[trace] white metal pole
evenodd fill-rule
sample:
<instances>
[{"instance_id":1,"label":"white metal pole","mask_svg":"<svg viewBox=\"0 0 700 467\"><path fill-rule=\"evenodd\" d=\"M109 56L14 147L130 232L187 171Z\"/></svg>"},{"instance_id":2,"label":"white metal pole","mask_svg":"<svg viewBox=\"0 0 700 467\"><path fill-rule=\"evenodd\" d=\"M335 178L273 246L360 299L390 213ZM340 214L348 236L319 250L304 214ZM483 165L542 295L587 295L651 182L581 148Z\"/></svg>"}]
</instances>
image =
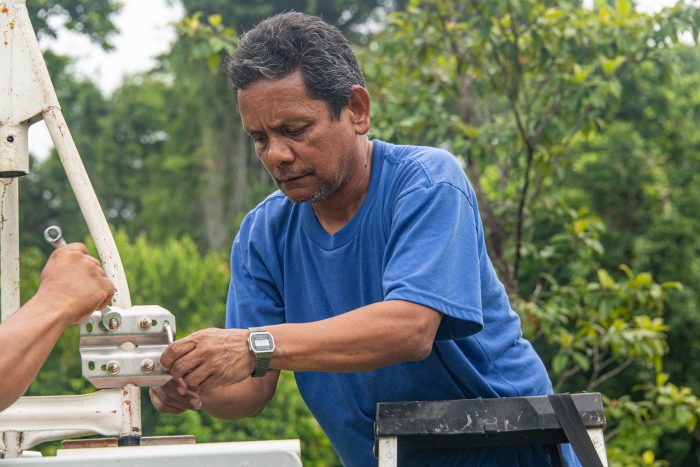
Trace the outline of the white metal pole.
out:
<instances>
[{"instance_id":1,"label":"white metal pole","mask_svg":"<svg viewBox=\"0 0 700 467\"><path fill-rule=\"evenodd\" d=\"M378 467L396 467L398 462L398 437L380 437L378 440L378 450L377 454L378 460Z\"/></svg>"},{"instance_id":2,"label":"white metal pole","mask_svg":"<svg viewBox=\"0 0 700 467\"><path fill-rule=\"evenodd\" d=\"M18 178L13 178L0 179L1 198L0 239L0 272L2 296L0 305L2 322L8 318L19 309L20 301L19 256L19 230L18 207Z\"/></svg>"}]
</instances>

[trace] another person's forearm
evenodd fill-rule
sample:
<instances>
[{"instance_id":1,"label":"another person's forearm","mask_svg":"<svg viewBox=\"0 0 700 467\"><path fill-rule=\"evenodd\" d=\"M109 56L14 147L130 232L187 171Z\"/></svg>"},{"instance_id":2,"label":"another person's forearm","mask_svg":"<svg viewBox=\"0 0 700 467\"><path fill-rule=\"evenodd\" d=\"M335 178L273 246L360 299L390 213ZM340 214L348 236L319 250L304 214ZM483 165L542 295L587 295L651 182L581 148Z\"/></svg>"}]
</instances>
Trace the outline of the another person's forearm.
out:
<instances>
[{"instance_id":1,"label":"another person's forearm","mask_svg":"<svg viewBox=\"0 0 700 467\"><path fill-rule=\"evenodd\" d=\"M345 372L368 371L399 362L422 360L430 354L437 329L442 316L432 309L404 301L389 301L372 304L328 319L310 323L289 323L264 327L274 336L276 345L271 364L271 368L300 371L328 371Z\"/></svg>"},{"instance_id":2,"label":"another person's forearm","mask_svg":"<svg viewBox=\"0 0 700 467\"><path fill-rule=\"evenodd\" d=\"M40 369L62 332L69 324L59 310L55 309L56 304L39 297L35 297L30 300L10 318L0 325L0 344L3 350L0 355L0 410L4 410L25 392Z\"/></svg>"},{"instance_id":3,"label":"another person's forearm","mask_svg":"<svg viewBox=\"0 0 700 467\"><path fill-rule=\"evenodd\" d=\"M238 419L258 415L274 394L279 375L279 371L272 370L263 377L259 378L250 377L239 383L228 386L218 386L207 390L203 390L198 394L202 402L202 409L212 416L225 419Z\"/></svg>"}]
</instances>

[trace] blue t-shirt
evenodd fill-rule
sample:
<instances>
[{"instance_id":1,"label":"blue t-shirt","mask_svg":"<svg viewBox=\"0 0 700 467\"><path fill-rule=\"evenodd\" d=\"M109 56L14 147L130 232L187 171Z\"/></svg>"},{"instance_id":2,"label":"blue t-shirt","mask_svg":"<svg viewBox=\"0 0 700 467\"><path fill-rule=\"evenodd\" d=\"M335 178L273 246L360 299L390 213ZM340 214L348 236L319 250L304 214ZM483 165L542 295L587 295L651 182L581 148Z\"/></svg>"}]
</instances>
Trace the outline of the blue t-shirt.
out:
<instances>
[{"instance_id":1,"label":"blue t-shirt","mask_svg":"<svg viewBox=\"0 0 700 467\"><path fill-rule=\"evenodd\" d=\"M443 314L432 352L425 360L391 365L374 371L351 373L317 372L294 372L301 395L329 438L344 466L377 465L373 455L373 426L376 402L538 395L553 391L544 366L527 340L522 339L519 318L511 309L506 293L488 257L475 194L457 160L445 151L428 147L400 146L374 140L370 187L361 207L343 228L331 236L320 226L310 203L293 204L279 191L271 195L246 216L233 246L231 264L232 276L227 305L226 327L242 328L275 324L311 322L329 318L372 303L390 300L404 300L431 307ZM549 466L549 458L540 447L400 452L399 465Z\"/></svg>"}]
</instances>

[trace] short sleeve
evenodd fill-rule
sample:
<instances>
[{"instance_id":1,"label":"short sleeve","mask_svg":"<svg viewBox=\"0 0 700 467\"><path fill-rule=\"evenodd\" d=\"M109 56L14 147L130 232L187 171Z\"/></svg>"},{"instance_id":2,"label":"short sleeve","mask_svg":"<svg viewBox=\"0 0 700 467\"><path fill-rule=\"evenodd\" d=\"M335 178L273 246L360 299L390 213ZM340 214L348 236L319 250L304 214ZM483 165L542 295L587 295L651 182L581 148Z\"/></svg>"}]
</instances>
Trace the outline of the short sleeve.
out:
<instances>
[{"instance_id":1,"label":"short sleeve","mask_svg":"<svg viewBox=\"0 0 700 467\"><path fill-rule=\"evenodd\" d=\"M479 332L483 327L483 318L481 296L477 214L468 197L462 190L448 183L440 183L414 189L398 198L393 213L384 264L383 283L385 300L405 300L429 307L441 313L443 317L435 340L455 339Z\"/></svg>"},{"instance_id":2,"label":"short sleeve","mask_svg":"<svg viewBox=\"0 0 700 467\"><path fill-rule=\"evenodd\" d=\"M226 307L226 328L246 328L277 324L285 322L283 301L273 279L272 275L260 256L255 253L254 249L242 247L239 236L234 242L231 257L231 278Z\"/></svg>"}]
</instances>

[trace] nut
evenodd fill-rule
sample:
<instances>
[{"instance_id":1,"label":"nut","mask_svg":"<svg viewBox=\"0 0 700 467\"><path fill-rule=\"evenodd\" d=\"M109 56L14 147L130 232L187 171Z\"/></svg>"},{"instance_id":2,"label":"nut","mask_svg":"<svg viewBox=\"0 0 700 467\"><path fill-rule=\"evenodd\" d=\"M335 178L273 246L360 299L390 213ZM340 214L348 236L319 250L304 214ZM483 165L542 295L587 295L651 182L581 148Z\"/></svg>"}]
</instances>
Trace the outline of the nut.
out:
<instances>
[{"instance_id":1,"label":"nut","mask_svg":"<svg viewBox=\"0 0 700 467\"><path fill-rule=\"evenodd\" d=\"M106 366L107 372L111 375L115 375L119 373L120 371L120 364L116 361L109 361Z\"/></svg>"},{"instance_id":2,"label":"nut","mask_svg":"<svg viewBox=\"0 0 700 467\"><path fill-rule=\"evenodd\" d=\"M141 363L141 368L143 372L148 373L152 372L155 368L154 360L150 359L144 359Z\"/></svg>"},{"instance_id":3,"label":"nut","mask_svg":"<svg viewBox=\"0 0 700 467\"><path fill-rule=\"evenodd\" d=\"M110 318L108 321L108 326L107 324L108 329L112 331L116 330L119 326L119 320L116 318Z\"/></svg>"},{"instance_id":4,"label":"nut","mask_svg":"<svg viewBox=\"0 0 700 467\"><path fill-rule=\"evenodd\" d=\"M145 316L140 318L138 324L140 329L145 330L149 329L152 325L152 321L150 317Z\"/></svg>"}]
</instances>

